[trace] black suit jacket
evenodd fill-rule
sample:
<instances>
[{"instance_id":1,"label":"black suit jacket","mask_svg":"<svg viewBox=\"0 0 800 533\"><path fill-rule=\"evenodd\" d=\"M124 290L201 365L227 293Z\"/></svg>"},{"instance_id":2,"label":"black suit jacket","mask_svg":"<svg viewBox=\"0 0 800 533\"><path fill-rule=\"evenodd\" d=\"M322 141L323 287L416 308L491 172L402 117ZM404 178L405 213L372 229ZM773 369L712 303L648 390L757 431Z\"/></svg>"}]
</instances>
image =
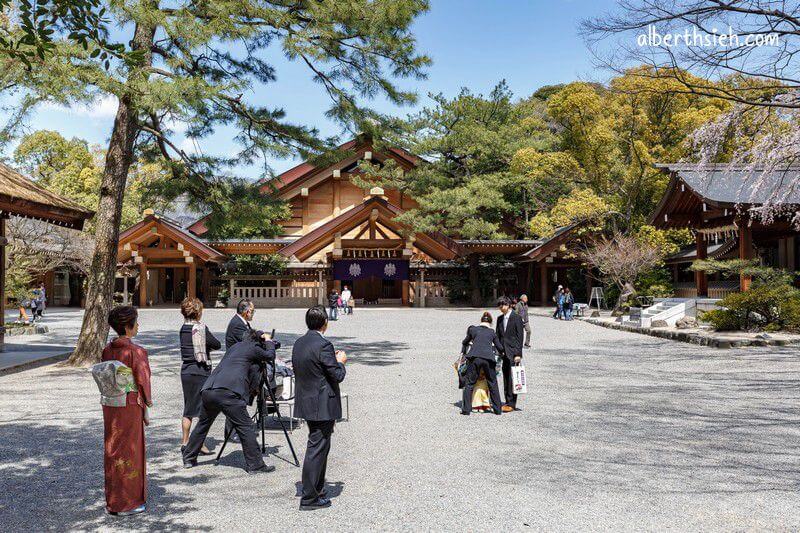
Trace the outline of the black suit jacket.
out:
<instances>
[{"instance_id":1,"label":"black suit jacket","mask_svg":"<svg viewBox=\"0 0 800 533\"><path fill-rule=\"evenodd\" d=\"M229 350L232 346L241 341L249 334L251 327L237 313L230 321L227 327L225 338L226 350Z\"/></svg>"},{"instance_id":2,"label":"black suit jacket","mask_svg":"<svg viewBox=\"0 0 800 533\"><path fill-rule=\"evenodd\" d=\"M503 356L513 362L514 357L518 356L522 357L522 350L524 339L524 325L521 318L516 312L512 311L509 316L509 323L507 328L504 323L505 319L505 315L500 315L497 321L496 332L501 344L503 347Z\"/></svg>"},{"instance_id":3,"label":"black suit jacket","mask_svg":"<svg viewBox=\"0 0 800 533\"><path fill-rule=\"evenodd\" d=\"M292 354L292 362L295 375L295 414L300 418L313 421L328 421L341 419L342 413L339 384L344 380L346 372L345 366L337 361L332 343L316 331L309 331L294 343Z\"/></svg>"},{"instance_id":4,"label":"black suit jacket","mask_svg":"<svg viewBox=\"0 0 800 533\"><path fill-rule=\"evenodd\" d=\"M504 351L499 339L495 330L490 327L478 325L472 325L468 329L466 338L462 341L462 354L466 354L471 358L481 358L495 362L495 353Z\"/></svg>"},{"instance_id":5,"label":"black suit jacket","mask_svg":"<svg viewBox=\"0 0 800 533\"><path fill-rule=\"evenodd\" d=\"M274 361L276 353L273 341L266 341L263 347L252 340L248 338L235 344L231 347L203 385L202 390L215 389L226 389L232 391L246 401L250 401L250 393L253 387L251 381L259 375L253 372L253 366Z\"/></svg>"}]
</instances>

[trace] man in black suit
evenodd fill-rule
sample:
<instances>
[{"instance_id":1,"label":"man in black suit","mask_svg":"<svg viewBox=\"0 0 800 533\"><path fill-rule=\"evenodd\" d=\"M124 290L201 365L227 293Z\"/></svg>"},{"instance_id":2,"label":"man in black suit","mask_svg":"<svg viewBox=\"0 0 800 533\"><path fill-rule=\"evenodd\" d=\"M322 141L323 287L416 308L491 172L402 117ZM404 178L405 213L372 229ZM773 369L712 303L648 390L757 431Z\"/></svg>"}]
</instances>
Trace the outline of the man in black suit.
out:
<instances>
[{"instance_id":1,"label":"man in black suit","mask_svg":"<svg viewBox=\"0 0 800 533\"><path fill-rule=\"evenodd\" d=\"M295 377L295 412L298 417L306 420L309 428L309 437L302 472L303 492L299 510L311 510L331 506L325 491L325 477L328 457L335 421L342 416L341 400L339 386L346 374L345 364L348 359L343 351L335 351L332 343L323 336L328 324L328 316L323 306L316 306L309 309L306 314L306 323L309 331L295 342L292 353L292 360Z\"/></svg>"},{"instance_id":2,"label":"man in black suit","mask_svg":"<svg viewBox=\"0 0 800 533\"><path fill-rule=\"evenodd\" d=\"M516 410L517 395L513 394L512 379L512 366L521 363L524 334L524 325L520 316L513 311L510 300L505 297L498 299L498 307L501 313L498 319L496 329L497 335L503 348L502 361L502 369L506 402L502 409L504 413Z\"/></svg>"},{"instance_id":3,"label":"man in black suit","mask_svg":"<svg viewBox=\"0 0 800 533\"><path fill-rule=\"evenodd\" d=\"M242 299L237 306L237 313L230 321L227 327L225 338L226 350L230 349L233 345L243 340L249 333L252 329L250 323L255 312L255 307L252 301L248 299Z\"/></svg>"},{"instance_id":4,"label":"man in black suit","mask_svg":"<svg viewBox=\"0 0 800 533\"><path fill-rule=\"evenodd\" d=\"M274 361L276 346L266 333L254 330L241 342L235 344L229 349L203 385L201 394L202 406L198 423L191 435L183 454L184 467L189 468L196 466L199 452L211 426L220 412L224 413L239 437L243 450L249 474L272 472L276 467L264 463L256 437L255 428L246 407L252 392L260 383L260 375L252 372L253 366L262 365Z\"/></svg>"}]
</instances>

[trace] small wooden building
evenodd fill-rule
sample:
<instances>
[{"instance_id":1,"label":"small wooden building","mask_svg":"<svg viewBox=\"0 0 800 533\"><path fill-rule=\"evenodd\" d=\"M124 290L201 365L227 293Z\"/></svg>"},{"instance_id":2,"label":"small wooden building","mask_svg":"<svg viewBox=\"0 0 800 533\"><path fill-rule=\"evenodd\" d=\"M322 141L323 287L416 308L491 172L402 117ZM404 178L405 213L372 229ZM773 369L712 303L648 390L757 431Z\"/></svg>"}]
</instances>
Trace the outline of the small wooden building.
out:
<instances>
[{"instance_id":1,"label":"small wooden building","mask_svg":"<svg viewBox=\"0 0 800 533\"><path fill-rule=\"evenodd\" d=\"M792 221L800 207L800 169L790 168L766 173L758 170L731 168L727 165L712 165L699 168L694 164L668 164L657 166L669 174L670 180L663 197L651 218L651 224L660 229L690 228L696 237L694 254L683 253L681 262L671 257L673 264L682 265L675 268L676 283L682 282L678 276L691 261L711 257L749 259L759 259L762 264L794 271L800 268L800 233ZM734 287L727 283L724 291L710 291L708 275L697 271L694 275L694 290L683 287L683 295L690 297L722 296L732 290L747 290L752 282L747 276L742 276ZM769 201L779 204L782 211L768 223L752 213Z\"/></svg>"},{"instance_id":2,"label":"small wooden building","mask_svg":"<svg viewBox=\"0 0 800 533\"><path fill-rule=\"evenodd\" d=\"M12 215L38 220L59 226L81 230L87 219L93 216L93 212L68 199L64 198L42 188L27 178L6 165L0 163L0 351L3 347L5 330L4 324L5 304L6 297L5 290L6 264L7 262L6 249L8 242L6 235L6 221Z\"/></svg>"}]
</instances>

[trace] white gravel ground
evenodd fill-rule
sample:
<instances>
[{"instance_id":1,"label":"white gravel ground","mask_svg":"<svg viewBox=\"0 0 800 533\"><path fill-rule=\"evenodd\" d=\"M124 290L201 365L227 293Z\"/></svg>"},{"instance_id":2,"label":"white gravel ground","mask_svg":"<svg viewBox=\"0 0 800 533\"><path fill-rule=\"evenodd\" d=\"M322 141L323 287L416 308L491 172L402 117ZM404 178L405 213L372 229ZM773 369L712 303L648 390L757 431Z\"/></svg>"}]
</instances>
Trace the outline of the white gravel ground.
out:
<instances>
[{"instance_id":1,"label":"white gravel ground","mask_svg":"<svg viewBox=\"0 0 800 533\"><path fill-rule=\"evenodd\" d=\"M277 471L265 476L246 476L240 446L229 447L220 467L207 463L188 471L182 469L178 447L182 405L176 335L181 322L178 310L147 310L142 313L140 343L150 351L154 380L154 421L148 431L149 513L132 518L112 518L103 513L102 423L96 388L87 371L48 367L0 377L0 531L79 530L492 530L795 530L800 528L800 348L723 351L533 316L534 348L525 355L532 386L520 403L522 411L498 417L491 415L460 416L454 403L460 399L451 365L467 325L479 318L480 310L363 309L332 324L328 337L351 355L344 390L350 394L351 421L337 425L327 474L334 507L310 513L297 512L300 471L287 461L290 453L281 433L269 433L268 442ZM279 330L287 357L293 340L303 333L303 310L258 310L255 324ZM208 310L205 322L221 336L230 314L228 310ZM302 458L307 432L303 426L292 437ZM212 430L217 445L223 429L221 419ZM79 316L60 317L79 324Z\"/></svg>"}]
</instances>

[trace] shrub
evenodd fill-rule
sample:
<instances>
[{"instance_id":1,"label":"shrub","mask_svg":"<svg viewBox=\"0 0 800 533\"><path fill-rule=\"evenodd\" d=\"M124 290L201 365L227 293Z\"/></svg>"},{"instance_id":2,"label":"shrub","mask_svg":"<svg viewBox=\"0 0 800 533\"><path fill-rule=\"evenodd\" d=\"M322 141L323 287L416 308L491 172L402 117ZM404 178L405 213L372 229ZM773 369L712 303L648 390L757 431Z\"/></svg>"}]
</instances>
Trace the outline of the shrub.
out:
<instances>
[{"instance_id":1,"label":"shrub","mask_svg":"<svg viewBox=\"0 0 800 533\"><path fill-rule=\"evenodd\" d=\"M724 309L711 311L704 314L702 318L710 323L718 330L742 329L747 330L757 328L772 331L783 329L798 329L800 325L800 291L787 284L777 284L756 286L747 291L730 294L721 300L720 305Z\"/></svg>"},{"instance_id":2,"label":"shrub","mask_svg":"<svg viewBox=\"0 0 800 533\"><path fill-rule=\"evenodd\" d=\"M701 320L710 323L715 330L720 331L731 331L741 329L741 324L739 316L735 312L728 309L716 309L705 312L700 316Z\"/></svg>"}]
</instances>

